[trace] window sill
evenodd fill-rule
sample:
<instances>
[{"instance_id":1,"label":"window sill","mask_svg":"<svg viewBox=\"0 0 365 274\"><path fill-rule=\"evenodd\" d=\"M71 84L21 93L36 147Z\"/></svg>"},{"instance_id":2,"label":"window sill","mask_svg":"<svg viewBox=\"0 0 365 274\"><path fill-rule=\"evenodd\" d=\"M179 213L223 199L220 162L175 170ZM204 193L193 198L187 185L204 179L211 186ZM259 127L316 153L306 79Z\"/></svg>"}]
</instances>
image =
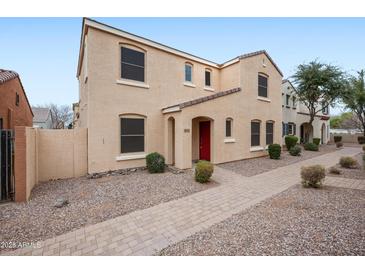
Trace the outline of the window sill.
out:
<instances>
[{"instance_id":1,"label":"window sill","mask_svg":"<svg viewBox=\"0 0 365 274\"><path fill-rule=\"evenodd\" d=\"M151 87L147 84L142 82L141 83L137 82L133 82L131 81L118 79L117 81L116 79L116 83L118 84L132 86L136 87L149 89Z\"/></svg>"},{"instance_id":2,"label":"window sill","mask_svg":"<svg viewBox=\"0 0 365 274\"><path fill-rule=\"evenodd\" d=\"M213 88L206 86L205 85L204 90L214 92L215 90Z\"/></svg>"},{"instance_id":3,"label":"window sill","mask_svg":"<svg viewBox=\"0 0 365 274\"><path fill-rule=\"evenodd\" d=\"M195 88L197 86L192 83L188 82L184 82L183 85L189 87Z\"/></svg>"},{"instance_id":4,"label":"window sill","mask_svg":"<svg viewBox=\"0 0 365 274\"><path fill-rule=\"evenodd\" d=\"M142 154L130 154L120 155L116 157L116 161L135 160L136 159L143 159L147 156L146 155L145 153Z\"/></svg>"},{"instance_id":5,"label":"window sill","mask_svg":"<svg viewBox=\"0 0 365 274\"><path fill-rule=\"evenodd\" d=\"M259 146L255 146L250 148L250 152L263 151L264 149L264 147Z\"/></svg>"},{"instance_id":6,"label":"window sill","mask_svg":"<svg viewBox=\"0 0 365 274\"><path fill-rule=\"evenodd\" d=\"M257 99L258 100L266 102L271 102L271 100L265 97L258 96Z\"/></svg>"},{"instance_id":7,"label":"window sill","mask_svg":"<svg viewBox=\"0 0 365 274\"><path fill-rule=\"evenodd\" d=\"M224 143L235 143L235 141L236 143L235 138L225 138L224 141Z\"/></svg>"}]
</instances>

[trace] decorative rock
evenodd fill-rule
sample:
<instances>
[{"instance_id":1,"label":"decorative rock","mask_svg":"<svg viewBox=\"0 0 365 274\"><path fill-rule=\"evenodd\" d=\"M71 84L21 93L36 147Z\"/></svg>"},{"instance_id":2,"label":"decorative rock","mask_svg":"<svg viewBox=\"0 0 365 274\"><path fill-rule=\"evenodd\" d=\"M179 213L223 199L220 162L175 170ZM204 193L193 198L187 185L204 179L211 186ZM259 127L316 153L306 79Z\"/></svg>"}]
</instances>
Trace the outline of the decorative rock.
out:
<instances>
[{"instance_id":1,"label":"decorative rock","mask_svg":"<svg viewBox=\"0 0 365 274\"><path fill-rule=\"evenodd\" d=\"M67 199L63 198L59 198L59 200L58 198L54 206L54 207L59 208L61 208L69 204L69 201Z\"/></svg>"}]
</instances>

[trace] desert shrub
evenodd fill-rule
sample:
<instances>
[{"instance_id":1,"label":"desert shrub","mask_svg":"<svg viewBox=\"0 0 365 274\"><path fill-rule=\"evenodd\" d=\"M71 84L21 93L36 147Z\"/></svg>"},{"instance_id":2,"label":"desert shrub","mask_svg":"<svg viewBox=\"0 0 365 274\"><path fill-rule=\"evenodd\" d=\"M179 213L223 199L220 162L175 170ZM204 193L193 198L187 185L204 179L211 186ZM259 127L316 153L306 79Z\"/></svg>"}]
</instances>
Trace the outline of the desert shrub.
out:
<instances>
[{"instance_id":1,"label":"desert shrub","mask_svg":"<svg viewBox=\"0 0 365 274\"><path fill-rule=\"evenodd\" d=\"M155 152L148 154L146 157L146 162L147 168L150 173L163 173L165 169L165 161L164 157L160 154L156 152Z\"/></svg>"},{"instance_id":2,"label":"desert shrub","mask_svg":"<svg viewBox=\"0 0 365 274\"><path fill-rule=\"evenodd\" d=\"M281 146L278 144L270 144L268 147L268 152L271 160L272 159L280 159L281 151Z\"/></svg>"},{"instance_id":3,"label":"desert shrub","mask_svg":"<svg viewBox=\"0 0 365 274\"><path fill-rule=\"evenodd\" d=\"M317 145L318 146L319 146L321 139L319 138L313 138L313 143Z\"/></svg>"},{"instance_id":4,"label":"desert shrub","mask_svg":"<svg viewBox=\"0 0 365 274\"><path fill-rule=\"evenodd\" d=\"M313 143L307 143L305 144L304 145L304 149L310 151L317 151L319 150L318 145L317 145Z\"/></svg>"},{"instance_id":5,"label":"desert shrub","mask_svg":"<svg viewBox=\"0 0 365 274\"><path fill-rule=\"evenodd\" d=\"M358 136L358 143L361 144L365 144L365 136Z\"/></svg>"},{"instance_id":6,"label":"desert shrub","mask_svg":"<svg viewBox=\"0 0 365 274\"><path fill-rule=\"evenodd\" d=\"M323 181L325 177L325 167L321 165L315 165L311 166L303 167L302 166L301 171L302 185L306 187L312 187L317 188L321 186Z\"/></svg>"},{"instance_id":7,"label":"desert shrub","mask_svg":"<svg viewBox=\"0 0 365 274\"><path fill-rule=\"evenodd\" d=\"M290 136L285 136L285 144L288 151L297 144L298 140L298 137L289 135Z\"/></svg>"},{"instance_id":8,"label":"desert shrub","mask_svg":"<svg viewBox=\"0 0 365 274\"><path fill-rule=\"evenodd\" d=\"M207 161L198 161L198 162L195 167L195 179L197 182L204 183L208 182L213 173L214 169L214 165Z\"/></svg>"},{"instance_id":9,"label":"desert shrub","mask_svg":"<svg viewBox=\"0 0 365 274\"><path fill-rule=\"evenodd\" d=\"M342 166L340 167L349 168L353 168L357 166L357 161L352 157L347 156L343 156L342 158L341 156L339 163Z\"/></svg>"},{"instance_id":10,"label":"desert shrub","mask_svg":"<svg viewBox=\"0 0 365 274\"><path fill-rule=\"evenodd\" d=\"M332 168L329 168L329 173L333 174L337 174L337 175L341 174L341 172L338 168L334 167L330 167Z\"/></svg>"},{"instance_id":11,"label":"desert shrub","mask_svg":"<svg viewBox=\"0 0 365 274\"><path fill-rule=\"evenodd\" d=\"M343 141L342 140L342 136L334 136L334 141L335 143Z\"/></svg>"},{"instance_id":12,"label":"desert shrub","mask_svg":"<svg viewBox=\"0 0 365 274\"><path fill-rule=\"evenodd\" d=\"M336 142L336 147L339 148L343 147L343 143L341 142Z\"/></svg>"},{"instance_id":13,"label":"desert shrub","mask_svg":"<svg viewBox=\"0 0 365 274\"><path fill-rule=\"evenodd\" d=\"M289 150L289 154L293 156L300 156L301 152L301 147L297 145L293 147Z\"/></svg>"}]
</instances>

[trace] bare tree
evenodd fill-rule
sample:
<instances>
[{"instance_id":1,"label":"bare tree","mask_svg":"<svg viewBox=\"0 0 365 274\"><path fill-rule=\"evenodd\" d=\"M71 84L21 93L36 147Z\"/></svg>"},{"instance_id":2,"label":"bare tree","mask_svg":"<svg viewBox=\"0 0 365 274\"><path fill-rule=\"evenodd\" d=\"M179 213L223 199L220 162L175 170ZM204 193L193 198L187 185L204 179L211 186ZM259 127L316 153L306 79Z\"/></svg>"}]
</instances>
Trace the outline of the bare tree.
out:
<instances>
[{"instance_id":1,"label":"bare tree","mask_svg":"<svg viewBox=\"0 0 365 274\"><path fill-rule=\"evenodd\" d=\"M51 112L53 124L52 122L52 128L55 129L61 129L68 128L68 126L72 121L72 119L73 115L71 107L68 105L58 105L51 103L50 104L40 105L36 106L38 107L49 108Z\"/></svg>"}]
</instances>

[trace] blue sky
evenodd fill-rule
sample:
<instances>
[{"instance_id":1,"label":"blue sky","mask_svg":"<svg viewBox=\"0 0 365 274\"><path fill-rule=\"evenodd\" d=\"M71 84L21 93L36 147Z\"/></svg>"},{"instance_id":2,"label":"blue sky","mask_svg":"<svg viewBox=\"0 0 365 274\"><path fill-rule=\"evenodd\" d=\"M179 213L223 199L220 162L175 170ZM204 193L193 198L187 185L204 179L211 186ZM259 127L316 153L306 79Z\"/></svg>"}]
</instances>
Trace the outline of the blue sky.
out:
<instances>
[{"instance_id":1,"label":"blue sky","mask_svg":"<svg viewBox=\"0 0 365 274\"><path fill-rule=\"evenodd\" d=\"M213 61L220 63L242 54L262 49L266 49L287 77L293 74L298 64L316 59L337 65L352 74L365 67L365 18L92 18L99 21ZM53 102L60 104L70 104L78 100L78 85L76 77L76 71L82 18L0 18L0 68L16 70L20 75L30 101L33 105Z\"/></svg>"}]
</instances>

